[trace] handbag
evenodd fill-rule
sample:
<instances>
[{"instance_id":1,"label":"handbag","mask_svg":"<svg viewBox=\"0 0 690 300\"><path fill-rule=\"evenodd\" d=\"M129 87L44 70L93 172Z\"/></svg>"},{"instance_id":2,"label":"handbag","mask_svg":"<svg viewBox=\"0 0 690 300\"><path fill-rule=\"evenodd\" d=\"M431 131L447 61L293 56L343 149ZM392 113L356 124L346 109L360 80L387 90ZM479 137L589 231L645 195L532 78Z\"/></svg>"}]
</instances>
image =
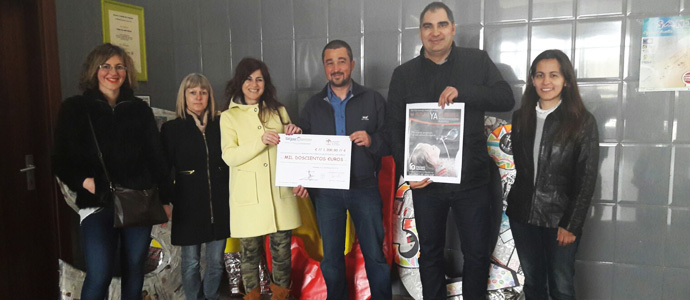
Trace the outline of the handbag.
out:
<instances>
[{"instance_id":1,"label":"handbag","mask_svg":"<svg viewBox=\"0 0 690 300\"><path fill-rule=\"evenodd\" d=\"M149 189L140 190L128 188L117 184L113 184L106 168L91 119L90 115L87 114L92 135L98 152L98 156L106 178L109 184L109 192L107 196L113 202L114 216L113 227L117 228L135 226L149 226L168 222L168 218L159 197L158 188L155 186Z\"/></svg>"}]
</instances>

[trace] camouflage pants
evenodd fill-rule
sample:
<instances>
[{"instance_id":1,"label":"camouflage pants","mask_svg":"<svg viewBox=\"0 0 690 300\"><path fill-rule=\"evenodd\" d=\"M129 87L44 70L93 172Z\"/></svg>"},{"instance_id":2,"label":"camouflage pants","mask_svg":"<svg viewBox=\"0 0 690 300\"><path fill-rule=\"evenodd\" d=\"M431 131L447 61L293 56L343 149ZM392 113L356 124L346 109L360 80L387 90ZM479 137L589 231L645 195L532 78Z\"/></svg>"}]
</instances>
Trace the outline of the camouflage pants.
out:
<instances>
[{"instance_id":1,"label":"camouflage pants","mask_svg":"<svg viewBox=\"0 0 690 300\"><path fill-rule=\"evenodd\" d=\"M275 233L269 234L270 242L270 248L272 259L273 272L272 277L275 284L286 288L290 286L291 260L291 230L286 231L279 231ZM243 238L240 239L241 247L241 267L242 279L247 293L255 288L259 287L259 264L264 254L264 242L265 236L257 236L259 237Z\"/></svg>"}]
</instances>

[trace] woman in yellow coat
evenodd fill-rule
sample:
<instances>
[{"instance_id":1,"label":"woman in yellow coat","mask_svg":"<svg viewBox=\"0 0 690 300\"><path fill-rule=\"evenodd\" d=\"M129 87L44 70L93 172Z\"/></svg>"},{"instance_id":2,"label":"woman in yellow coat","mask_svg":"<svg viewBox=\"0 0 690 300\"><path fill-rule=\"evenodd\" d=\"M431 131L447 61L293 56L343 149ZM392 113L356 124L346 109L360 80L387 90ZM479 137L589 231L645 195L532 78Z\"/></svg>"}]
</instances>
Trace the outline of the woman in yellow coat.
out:
<instances>
[{"instance_id":1,"label":"woman in yellow coat","mask_svg":"<svg viewBox=\"0 0 690 300\"><path fill-rule=\"evenodd\" d=\"M273 282L271 286L274 299L287 299L290 285L291 257L290 246L291 230L301 226L301 221L296 196L307 197L307 190L301 187L292 188L275 186L276 145L280 142L278 133L302 133L300 128L291 123L285 108L276 98L276 92L265 64L257 59L245 58L237 65L234 77L227 83L226 92L229 103L228 109L222 113L220 122L221 136L222 158L230 168L230 225L232 237L240 238L242 278L247 292L245 299L259 299L260 293L258 266L263 249L263 241L266 234L270 236L273 267Z\"/></svg>"}]
</instances>

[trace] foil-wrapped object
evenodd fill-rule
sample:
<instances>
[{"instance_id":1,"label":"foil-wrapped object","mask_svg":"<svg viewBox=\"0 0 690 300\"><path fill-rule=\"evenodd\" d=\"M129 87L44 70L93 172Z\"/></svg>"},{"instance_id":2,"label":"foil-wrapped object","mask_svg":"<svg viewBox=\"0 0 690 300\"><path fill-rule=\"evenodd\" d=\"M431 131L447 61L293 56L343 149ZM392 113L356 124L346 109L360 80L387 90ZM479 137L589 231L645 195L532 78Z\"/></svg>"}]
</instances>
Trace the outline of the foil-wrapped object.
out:
<instances>
[{"instance_id":1,"label":"foil-wrapped object","mask_svg":"<svg viewBox=\"0 0 690 300\"><path fill-rule=\"evenodd\" d=\"M234 296L239 296L245 294L245 290L243 285L241 273L241 252L235 252L233 253L225 253L224 256L225 266L228 277L228 282L231 294ZM265 257L262 257L259 264L259 281L261 294L269 294L270 290L271 276L268 270Z\"/></svg>"},{"instance_id":2,"label":"foil-wrapped object","mask_svg":"<svg viewBox=\"0 0 690 300\"><path fill-rule=\"evenodd\" d=\"M69 264L59 259L59 278L60 300L76 300L81 298L80 294L83 284L85 277L85 273L73 267Z\"/></svg>"},{"instance_id":3,"label":"foil-wrapped object","mask_svg":"<svg viewBox=\"0 0 690 300\"><path fill-rule=\"evenodd\" d=\"M55 177L61 192L62 192L64 200L65 200L68 206L78 213L79 209L77 205L76 206L76 201L77 193L73 191L56 176L57 177Z\"/></svg>"},{"instance_id":4,"label":"foil-wrapped object","mask_svg":"<svg viewBox=\"0 0 690 300\"><path fill-rule=\"evenodd\" d=\"M242 281L241 272L240 266L241 266L241 252L234 252L232 253L224 253L224 259L226 271L228 278L229 289L232 296L236 297L244 294L244 290Z\"/></svg>"},{"instance_id":5,"label":"foil-wrapped object","mask_svg":"<svg viewBox=\"0 0 690 300\"><path fill-rule=\"evenodd\" d=\"M159 248L160 250L154 249L150 249L147 263L147 267L154 270L145 274L145 278L144 287L150 287L147 291L152 300L169 300L184 299L184 292L182 288L181 261L181 250L179 246L173 246L171 243L171 231L172 221L165 226L157 225L152 228L152 236L154 240L151 248Z\"/></svg>"},{"instance_id":6,"label":"foil-wrapped object","mask_svg":"<svg viewBox=\"0 0 690 300\"><path fill-rule=\"evenodd\" d=\"M268 270L266 262L265 257L262 257L259 266L259 277L261 290L261 294L269 294L270 290L270 286L271 278L270 272Z\"/></svg>"},{"instance_id":7,"label":"foil-wrapped object","mask_svg":"<svg viewBox=\"0 0 690 300\"><path fill-rule=\"evenodd\" d=\"M520 286L521 287L516 287L503 289L492 291L488 291L487 296L487 300L515 300L522 299L521 297L522 291L522 287Z\"/></svg>"}]
</instances>

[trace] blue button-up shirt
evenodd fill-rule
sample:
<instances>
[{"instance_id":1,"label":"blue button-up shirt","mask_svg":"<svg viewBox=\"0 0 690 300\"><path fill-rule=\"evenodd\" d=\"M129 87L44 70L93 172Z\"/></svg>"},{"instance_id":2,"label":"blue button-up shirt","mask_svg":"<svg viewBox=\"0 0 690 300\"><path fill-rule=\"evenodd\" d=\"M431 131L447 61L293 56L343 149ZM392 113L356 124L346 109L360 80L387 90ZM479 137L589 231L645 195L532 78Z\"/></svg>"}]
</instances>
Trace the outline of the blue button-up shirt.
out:
<instances>
[{"instance_id":1,"label":"blue button-up shirt","mask_svg":"<svg viewBox=\"0 0 690 300\"><path fill-rule=\"evenodd\" d=\"M352 85L350 85L346 98L344 100L339 98L332 90L329 83L327 91L327 95L328 99L334 110L335 123L336 129L336 135L346 135L346 107L347 103L352 97Z\"/></svg>"}]
</instances>

